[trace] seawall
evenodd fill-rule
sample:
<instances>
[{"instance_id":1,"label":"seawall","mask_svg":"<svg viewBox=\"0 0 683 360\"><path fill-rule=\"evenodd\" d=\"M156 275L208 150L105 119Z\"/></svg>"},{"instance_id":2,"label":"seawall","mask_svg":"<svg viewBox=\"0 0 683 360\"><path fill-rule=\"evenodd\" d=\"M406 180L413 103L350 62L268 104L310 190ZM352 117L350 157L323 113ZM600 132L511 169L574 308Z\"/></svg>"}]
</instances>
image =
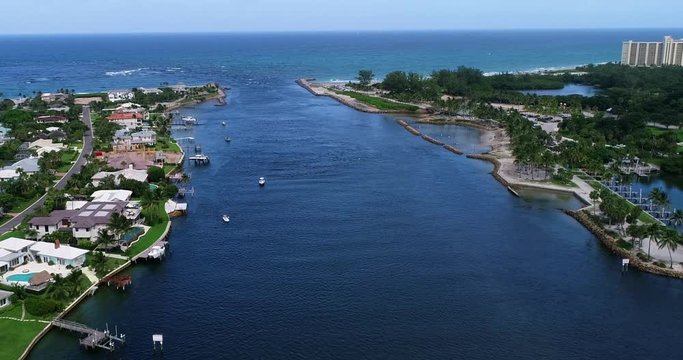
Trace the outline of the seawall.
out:
<instances>
[{"instance_id":1,"label":"seawall","mask_svg":"<svg viewBox=\"0 0 683 360\"><path fill-rule=\"evenodd\" d=\"M634 267L640 270L658 275L671 277L679 279L683 279L683 272L667 268L663 268L643 261L634 254L627 250L622 248L617 245L617 240L607 233L606 230L599 225L594 223L584 211L580 211L562 210L567 214L578 221L599 239L602 245L606 247L611 252L623 258L629 259L629 267Z\"/></svg>"}]
</instances>

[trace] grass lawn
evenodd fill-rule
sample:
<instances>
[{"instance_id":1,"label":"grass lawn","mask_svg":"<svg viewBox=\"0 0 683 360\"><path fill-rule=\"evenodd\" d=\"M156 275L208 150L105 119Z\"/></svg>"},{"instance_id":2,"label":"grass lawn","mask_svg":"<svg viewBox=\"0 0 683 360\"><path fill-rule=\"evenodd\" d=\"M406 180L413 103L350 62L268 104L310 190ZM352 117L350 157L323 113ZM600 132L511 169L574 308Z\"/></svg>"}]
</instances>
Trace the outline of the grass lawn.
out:
<instances>
[{"instance_id":1,"label":"grass lawn","mask_svg":"<svg viewBox=\"0 0 683 360\"><path fill-rule=\"evenodd\" d=\"M26 200L22 200L18 202L17 203L9 212L15 213L19 213L25 209L39 199L42 194L40 196L30 199Z\"/></svg>"},{"instance_id":2,"label":"grass lawn","mask_svg":"<svg viewBox=\"0 0 683 360\"><path fill-rule=\"evenodd\" d=\"M663 134L669 132L671 132L676 133L677 137L677 142L680 142L679 143L683 142L683 129L664 129L658 128L648 127L648 129L652 134L657 135ZM683 146L678 146L678 151L679 153L683 153Z\"/></svg>"},{"instance_id":3,"label":"grass lawn","mask_svg":"<svg viewBox=\"0 0 683 360\"><path fill-rule=\"evenodd\" d=\"M164 220L160 223L153 226L148 230L148 232L138 239L131 247L126 250L126 255L131 257L136 255L140 253L149 247L160 238L163 234L170 220L168 216L165 211L163 204L162 206L159 206L160 214Z\"/></svg>"},{"instance_id":4,"label":"grass lawn","mask_svg":"<svg viewBox=\"0 0 683 360\"><path fill-rule=\"evenodd\" d=\"M568 187L577 187L577 185L573 182L571 180L567 180L565 181L561 179L555 178L557 177L552 177L550 180L551 183L556 185Z\"/></svg>"},{"instance_id":5,"label":"grass lawn","mask_svg":"<svg viewBox=\"0 0 683 360\"><path fill-rule=\"evenodd\" d=\"M178 166L175 164L164 164L163 167L164 173L167 175Z\"/></svg>"},{"instance_id":6,"label":"grass lawn","mask_svg":"<svg viewBox=\"0 0 683 360\"><path fill-rule=\"evenodd\" d=\"M380 110L392 111L413 112L417 111L419 107L413 105L395 102L387 100L377 97L375 97L360 93L351 91L334 91L340 94L349 96L363 103L367 104L376 108Z\"/></svg>"},{"instance_id":7,"label":"grass lawn","mask_svg":"<svg viewBox=\"0 0 683 360\"><path fill-rule=\"evenodd\" d=\"M0 235L0 240L4 240L8 238L13 237L23 238L25 237L25 233L23 231L19 230L13 230L15 231L10 231Z\"/></svg>"},{"instance_id":8,"label":"grass lawn","mask_svg":"<svg viewBox=\"0 0 683 360\"><path fill-rule=\"evenodd\" d=\"M181 150L177 143L173 140L171 140L167 138L158 138L156 143L155 146L155 150L161 151L160 150L175 152L180 154Z\"/></svg>"},{"instance_id":9,"label":"grass lawn","mask_svg":"<svg viewBox=\"0 0 683 360\"><path fill-rule=\"evenodd\" d=\"M47 324L38 322L22 322L4 319L0 319L0 344L4 344L0 348L0 359L18 359L33 339ZM19 305L19 312L21 312Z\"/></svg>"}]
</instances>

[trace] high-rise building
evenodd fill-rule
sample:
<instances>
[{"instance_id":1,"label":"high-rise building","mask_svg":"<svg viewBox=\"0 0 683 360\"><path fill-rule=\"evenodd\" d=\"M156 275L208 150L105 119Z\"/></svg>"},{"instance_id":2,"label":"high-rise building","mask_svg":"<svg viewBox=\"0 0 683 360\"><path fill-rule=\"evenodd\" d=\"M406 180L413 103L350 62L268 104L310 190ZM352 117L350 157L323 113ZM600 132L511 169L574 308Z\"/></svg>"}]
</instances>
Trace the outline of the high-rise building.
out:
<instances>
[{"instance_id":1,"label":"high-rise building","mask_svg":"<svg viewBox=\"0 0 683 360\"><path fill-rule=\"evenodd\" d=\"M641 42L627 41L623 43L622 52L621 63L625 65L636 66L651 66L672 65L683 66L683 39L676 40L669 36L665 36L663 42Z\"/></svg>"}]
</instances>

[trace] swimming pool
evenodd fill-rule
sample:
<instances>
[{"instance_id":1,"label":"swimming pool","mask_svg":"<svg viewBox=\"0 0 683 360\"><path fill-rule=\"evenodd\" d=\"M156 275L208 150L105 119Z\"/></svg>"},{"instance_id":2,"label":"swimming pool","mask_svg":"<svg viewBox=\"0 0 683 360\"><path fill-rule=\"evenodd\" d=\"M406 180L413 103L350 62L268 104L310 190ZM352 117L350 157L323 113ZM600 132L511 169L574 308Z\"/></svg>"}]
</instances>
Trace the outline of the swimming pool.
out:
<instances>
[{"instance_id":1,"label":"swimming pool","mask_svg":"<svg viewBox=\"0 0 683 360\"><path fill-rule=\"evenodd\" d=\"M133 227L129 229L121 236L120 243L126 244L136 240L140 235L144 233L144 228L138 227Z\"/></svg>"},{"instance_id":2,"label":"swimming pool","mask_svg":"<svg viewBox=\"0 0 683 360\"><path fill-rule=\"evenodd\" d=\"M28 283L31 278L36 274L34 273L26 273L24 274L16 274L10 275L6 277L6 280L10 282L23 282Z\"/></svg>"},{"instance_id":3,"label":"swimming pool","mask_svg":"<svg viewBox=\"0 0 683 360\"><path fill-rule=\"evenodd\" d=\"M155 191L157 189L158 189L159 186L154 184L149 184L148 188L150 189L148 190Z\"/></svg>"}]
</instances>

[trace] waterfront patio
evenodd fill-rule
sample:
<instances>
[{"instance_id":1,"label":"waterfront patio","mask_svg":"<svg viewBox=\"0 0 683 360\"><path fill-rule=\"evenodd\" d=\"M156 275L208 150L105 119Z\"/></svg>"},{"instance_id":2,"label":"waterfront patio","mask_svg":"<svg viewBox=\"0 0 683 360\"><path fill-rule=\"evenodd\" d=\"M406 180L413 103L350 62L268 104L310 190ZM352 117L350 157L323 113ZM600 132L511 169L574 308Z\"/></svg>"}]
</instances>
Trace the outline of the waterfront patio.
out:
<instances>
[{"instance_id":1,"label":"waterfront patio","mask_svg":"<svg viewBox=\"0 0 683 360\"><path fill-rule=\"evenodd\" d=\"M71 269L67 269L65 265L50 265L46 263L39 263L31 261L26 264L18 267L0 276L0 280L2 283L11 285L11 283L6 280L9 276L14 275L23 275L31 273L39 273L43 271L46 271L51 274L55 275L59 275L63 277L69 275L72 271Z\"/></svg>"}]
</instances>

